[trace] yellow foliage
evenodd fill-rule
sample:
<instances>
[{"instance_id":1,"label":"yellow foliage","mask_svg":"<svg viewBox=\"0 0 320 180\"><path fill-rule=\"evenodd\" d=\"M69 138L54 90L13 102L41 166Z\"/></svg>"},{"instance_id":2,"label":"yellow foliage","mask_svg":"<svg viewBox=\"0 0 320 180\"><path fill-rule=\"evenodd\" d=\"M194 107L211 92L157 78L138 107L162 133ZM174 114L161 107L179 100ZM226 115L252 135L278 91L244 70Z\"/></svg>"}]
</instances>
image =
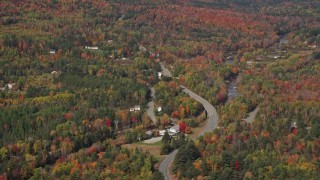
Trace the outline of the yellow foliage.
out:
<instances>
[{"instance_id":1,"label":"yellow foliage","mask_svg":"<svg viewBox=\"0 0 320 180\"><path fill-rule=\"evenodd\" d=\"M32 162L36 161L36 157L28 153L25 155L25 160L28 162Z\"/></svg>"}]
</instances>

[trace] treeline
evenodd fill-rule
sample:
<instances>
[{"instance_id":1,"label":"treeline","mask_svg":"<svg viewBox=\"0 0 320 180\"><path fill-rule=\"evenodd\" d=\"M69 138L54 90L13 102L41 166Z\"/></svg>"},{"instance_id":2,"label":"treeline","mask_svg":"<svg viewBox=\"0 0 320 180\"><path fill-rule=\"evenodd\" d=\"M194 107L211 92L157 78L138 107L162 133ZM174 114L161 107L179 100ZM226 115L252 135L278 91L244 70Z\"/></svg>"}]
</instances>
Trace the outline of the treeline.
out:
<instances>
[{"instance_id":1,"label":"treeline","mask_svg":"<svg viewBox=\"0 0 320 180\"><path fill-rule=\"evenodd\" d=\"M46 178L49 176L53 178L74 178L79 179L104 178L145 179L163 179L162 174L155 169L154 165L157 161L150 154L146 154L137 149L133 150L129 150L111 146L106 142L97 142L88 146L84 147L80 150L74 152L70 151L74 145L67 137L59 140L54 140L52 144L47 141L40 141L38 140L11 146L7 148L4 147L0 149L0 155L1 161L7 162L5 166L1 166L1 171L6 173L0 177L11 179L23 178L38 179ZM16 158L9 158L13 156ZM67 157L66 155L70 153Z\"/></svg>"}]
</instances>

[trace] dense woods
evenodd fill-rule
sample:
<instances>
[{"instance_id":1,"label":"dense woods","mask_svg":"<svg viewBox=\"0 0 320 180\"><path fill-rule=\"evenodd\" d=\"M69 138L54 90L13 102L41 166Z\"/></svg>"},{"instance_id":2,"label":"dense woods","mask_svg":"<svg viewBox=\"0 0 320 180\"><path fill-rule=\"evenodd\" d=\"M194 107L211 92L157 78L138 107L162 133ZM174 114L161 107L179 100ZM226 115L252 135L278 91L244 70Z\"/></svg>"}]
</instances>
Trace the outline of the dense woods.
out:
<instances>
[{"instance_id":1,"label":"dense woods","mask_svg":"<svg viewBox=\"0 0 320 180\"><path fill-rule=\"evenodd\" d=\"M294 56L281 62L270 63L267 67L254 67L260 69L255 71L249 71L249 68L242 76L242 80L240 88L241 95L234 100L227 103L221 111L220 127L211 134L207 134L196 142L197 146L211 171L210 177L215 178L228 179L233 177L240 178L248 178L252 177L263 178L282 178L315 179L318 177L319 163L319 134L315 128L319 128L319 92L317 87L319 86L319 74L317 69L320 61L312 57L304 57ZM257 106L259 103L259 111L255 121L251 124L241 120L250 110L250 106Z\"/></svg>"},{"instance_id":2,"label":"dense woods","mask_svg":"<svg viewBox=\"0 0 320 180\"><path fill-rule=\"evenodd\" d=\"M132 143L147 138L146 131L152 128L163 129L173 121L178 124L181 132L192 133L191 129L203 125L207 115L202 105L182 91L181 85L186 86L218 108L220 120L217 129L193 141L182 133L174 138L165 133L161 143L161 154L167 154L174 149L179 149L171 169L175 176L184 179L198 178L217 179L244 179L248 178L269 179L295 178L300 179L318 179L320 169L319 151L320 67L320 28L319 24L320 4L315 0L301 1L271 0L267 1L237 0L210 1L204 0L172 1L156 0L95 0L65 0L61 1L37 0L14 1L2 0L0 6L0 179L41 179L49 177L56 179L163 179L162 174L155 168L159 158L139 149L128 150L120 146L126 143ZM151 87L155 88L154 109L157 121L153 123L147 113L148 103L151 99ZM237 77L238 95L235 99L228 99L228 82ZM158 77L160 70L159 60L172 72L173 77ZM249 112L257 108L258 112L253 122L245 122ZM136 106L140 110L132 110Z\"/></svg>"}]
</instances>

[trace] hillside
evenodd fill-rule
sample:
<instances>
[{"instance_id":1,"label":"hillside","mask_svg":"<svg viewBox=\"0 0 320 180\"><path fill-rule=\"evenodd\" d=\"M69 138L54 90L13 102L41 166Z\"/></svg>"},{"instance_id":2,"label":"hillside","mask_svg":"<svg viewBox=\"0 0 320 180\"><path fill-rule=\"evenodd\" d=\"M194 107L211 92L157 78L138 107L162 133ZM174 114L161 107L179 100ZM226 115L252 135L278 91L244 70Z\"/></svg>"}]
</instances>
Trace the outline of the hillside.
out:
<instances>
[{"instance_id":1,"label":"hillside","mask_svg":"<svg viewBox=\"0 0 320 180\"><path fill-rule=\"evenodd\" d=\"M320 68L320 3L316 0L271 0L267 1L235 0L210 1L206 0L80 0L32 0L18 1L2 0L0 6L0 179L38 179L50 177L57 179L75 178L80 179L164 179L157 169L160 154L155 156L143 150L120 148L125 144L133 143L159 135L159 131L175 125L179 126L180 133L161 145L167 154L175 148L179 149L172 169L174 178L237 179L251 178L268 179L317 179L320 171L319 148ZM207 114L202 104L183 92L184 86L205 99L218 109L220 119L218 128L192 142L186 142L183 134L198 133L204 126ZM235 81L237 97L230 99L230 81ZM244 121L248 114L258 107L258 112L251 123ZM166 77L160 73L163 65L171 72L173 77ZM189 146L197 157L183 157ZM148 102L154 105L150 113ZM151 90L155 90L153 98ZM149 117L153 112L154 118Z\"/></svg>"}]
</instances>

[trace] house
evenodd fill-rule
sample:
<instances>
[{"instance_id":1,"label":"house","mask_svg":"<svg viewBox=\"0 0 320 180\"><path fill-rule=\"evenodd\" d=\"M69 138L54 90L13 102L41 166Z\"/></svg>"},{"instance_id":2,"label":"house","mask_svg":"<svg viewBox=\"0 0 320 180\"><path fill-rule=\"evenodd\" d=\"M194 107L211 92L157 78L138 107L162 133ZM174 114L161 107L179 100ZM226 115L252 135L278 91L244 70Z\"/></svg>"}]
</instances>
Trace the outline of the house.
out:
<instances>
[{"instance_id":1,"label":"house","mask_svg":"<svg viewBox=\"0 0 320 180\"><path fill-rule=\"evenodd\" d=\"M94 50L98 50L99 48L95 46L85 46L85 49Z\"/></svg>"},{"instance_id":2,"label":"house","mask_svg":"<svg viewBox=\"0 0 320 180\"><path fill-rule=\"evenodd\" d=\"M167 130L160 130L159 133L160 136L164 136L164 135Z\"/></svg>"},{"instance_id":3,"label":"house","mask_svg":"<svg viewBox=\"0 0 320 180\"><path fill-rule=\"evenodd\" d=\"M131 111L129 112L140 111L140 109L141 109L139 105L137 105L129 109Z\"/></svg>"},{"instance_id":4,"label":"house","mask_svg":"<svg viewBox=\"0 0 320 180\"><path fill-rule=\"evenodd\" d=\"M9 83L5 86L10 90L15 87L16 84L14 83Z\"/></svg>"},{"instance_id":5,"label":"house","mask_svg":"<svg viewBox=\"0 0 320 180\"><path fill-rule=\"evenodd\" d=\"M51 54L55 54L57 52L54 50L50 50L49 53Z\"/></svg>"},{"instance_id":6,"label":"house","mask_svg":"<svg viewBox=\"0 0 320 180\"><path fill-rule=\"evenodd\" d=\"M52 71L51 74L57 74L59 72L56 71Z\"/></svg>"},{"instance_id":7,"label":"house","mask_svg":"<svg viewBox=\"0 0 320 180\"><path fill-rule=\"evenodd\" d=\"M149 131L146 131L146 133L148 137L152 137L153 133L151 130L147 130Z\"/></svg>"},{"instance_id":8,"label":"house","mask_svg":"<svg viewBox=\"0 0 320 180\"><path fill-rule=\"evenodd\" d=\"M170 132L174 134L177 134L179 131L179 125L176 125L172 127L169 129L169 133Z\"/></svg>"},{"instance_id":9,"label":"house","mask_svg":"<svg viewBox=\"0 0 320 180\"><path fill-rule=\"evenodd\" d=\"M294 120L294 122L292 122L290 127L293 128L297 128L297 124Z\"/></svg>"},{"instance_id":10,"label":"house","mask_svg":"<svg viewBox=\"0 0 320 180\"><path fill-rule=\"evenodd\" d=\"M158 72L158 77L160 80L162 76L162 72Z\"/></svg>"},{"instance_id":11,"label":"house","mask_svg":"<svg viewBox=\"0 0 320 180\"><path fill-rule=\"evenodd\" d=\"M247 65L253 65L254 63L255 62L249 61L247 61Z\"/></svg>"},{"instance_id":12,"label":"house","mask_svg":"<svg viewBox=\"0 0 320 180\"><path fill-rule=\"evenodd\" d=\"M162 111L162 107L160 105L157 109L158 112L161 112Z\"/></svg>"}]
</instances>

